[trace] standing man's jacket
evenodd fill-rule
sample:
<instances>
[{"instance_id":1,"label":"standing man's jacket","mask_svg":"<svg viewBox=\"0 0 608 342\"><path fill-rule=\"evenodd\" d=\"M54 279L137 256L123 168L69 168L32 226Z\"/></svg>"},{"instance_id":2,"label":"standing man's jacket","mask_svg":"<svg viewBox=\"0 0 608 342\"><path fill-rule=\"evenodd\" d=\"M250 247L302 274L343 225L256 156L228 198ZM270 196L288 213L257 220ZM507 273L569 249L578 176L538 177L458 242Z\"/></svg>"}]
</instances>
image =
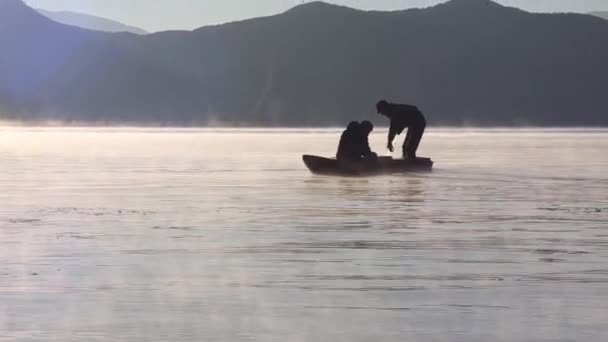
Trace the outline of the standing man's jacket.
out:
<instances>
[{"instance_id":1,"label":"standing man's jacket","mask_svg":"<svg viewBox=\"0 0 608 342\"><path fill-rule=\"evenodd\" d=\"M388 106L385 114L390 118L390 132L395 135L399 135L406 129L404 128L419 126L426 126L426 121L421 111L415 106L403 104L392 104L391 102Z\"/></svg>"}]
</instances>

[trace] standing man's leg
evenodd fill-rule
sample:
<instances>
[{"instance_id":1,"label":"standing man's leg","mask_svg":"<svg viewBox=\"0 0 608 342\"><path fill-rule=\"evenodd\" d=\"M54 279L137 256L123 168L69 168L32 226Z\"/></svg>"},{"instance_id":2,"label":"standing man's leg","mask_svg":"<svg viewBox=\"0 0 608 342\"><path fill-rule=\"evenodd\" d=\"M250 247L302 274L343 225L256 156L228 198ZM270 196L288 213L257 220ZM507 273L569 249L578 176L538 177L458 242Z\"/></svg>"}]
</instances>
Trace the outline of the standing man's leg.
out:
<instances>
[{"instance_id":1,"label":"standing man's leg","mask_svg":"<svg viewBox=\"0 0 608 342\"><path fill-rule=\"evenodd\" d=\"M416 152L418 148L425 130L426 126L425 124L421 124L413 126L408 129L408 136L405 143L404 148L405 151L404 156L407 159L416 159Z\"/></svg>"},{"instance_id":2,"label":"standing man's leg","mask_svg":"<svg viewBox=\"0 0 608 342\"><path fill-rule=\"evenodd\" d=\"M404 159L407 159L408 157L408 150L412 136L413 127L408 127L406 137L403 144L402 149L402 155Z\"/></svg>"}]
</instances>

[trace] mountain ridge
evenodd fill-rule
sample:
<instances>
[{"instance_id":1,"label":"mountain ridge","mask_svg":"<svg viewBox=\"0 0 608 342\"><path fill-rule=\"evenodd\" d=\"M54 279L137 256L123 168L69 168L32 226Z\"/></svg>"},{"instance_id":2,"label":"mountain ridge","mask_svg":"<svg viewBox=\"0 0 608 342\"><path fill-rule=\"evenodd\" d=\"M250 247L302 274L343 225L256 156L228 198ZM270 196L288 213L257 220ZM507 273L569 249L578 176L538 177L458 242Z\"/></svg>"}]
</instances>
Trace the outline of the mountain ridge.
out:
<instances>
[{"instance_id":1,"label":"mountain ridge","mask_svg":"<svg viewBox=\"0 0 608 342\"><path fill-rule=\"evenodd\" d=\"M600 18L608 20L608 11L598 11L594 12L590 12L589 14Z\"/></svg>"},{"instance_id":2,"label":"mountain ridge","mask_svg":"<svg viewBox=\"0 0 608 342\"><path fill-rule=\"evenodd\" d=\"M426 113L431 124L458 125L466 122L481 125L608 125L608 107L602 90L608 79L605 62L608 58L608 49L603 43L608 35L608 24L585 15L535 14L478 0L457 0L441 6L395 12L362 11L321 3L307 4L278 15L200 28L193 31L170 31L141 36L87 31L52 23L52 28L38 29L40 19L29 18L20 24L22 40L17 44L13 38L16 30L0 27L0 43L9 53L1 57L0 104L6 118L30 121L52 119L62 121L152 123L178 125L200 125L210 123L295 126L341 125L353 119L369 119L376 101L382 98L417 105ZM475 10L463 10L471 5Z\"/></svg>"},{"instance_id":3,"label":"mountain ridge","mask_svg":"<svg viewBox=\"0 0 608 342\"><path fill-rule=\"evenodd\" d=\"M107 32L128 32L141 35L148 34L148 32L137 27L124 24L114 20L97 16L77 12L67 11L51 11L40 9L35 10L52 20L63 24L93 30Z\"/></svg>"}]
</instances>

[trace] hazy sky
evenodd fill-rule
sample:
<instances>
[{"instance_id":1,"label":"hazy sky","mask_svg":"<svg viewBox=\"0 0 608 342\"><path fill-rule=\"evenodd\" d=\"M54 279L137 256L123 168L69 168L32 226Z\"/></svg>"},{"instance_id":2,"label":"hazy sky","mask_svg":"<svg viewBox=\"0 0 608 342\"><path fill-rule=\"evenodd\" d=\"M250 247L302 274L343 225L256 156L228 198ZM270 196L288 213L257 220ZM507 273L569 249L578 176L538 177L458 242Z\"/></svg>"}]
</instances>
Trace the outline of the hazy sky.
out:
<instances>
[{"instance_id":1,"label":"hazy sky","mask_svg":"<svg viewBox=\"0 0 608 342\"><path fill-rule=\"evenodd\" d=\"M116 20L151 31L156 31L170 29L191 29L206 25L220 23L254 17L276 14L307 1L297 0L26 0L32 7L54 10L68 10L92 14ZM502 4L518 7L531 11L540 11L561 12L565 11L586 12L598 10L608 10L608 0L497 0ZM415 7L424 7L436 4L446 0L333 0L328 2L364 9L394 10Z\"/></svg>"}]
</instances>

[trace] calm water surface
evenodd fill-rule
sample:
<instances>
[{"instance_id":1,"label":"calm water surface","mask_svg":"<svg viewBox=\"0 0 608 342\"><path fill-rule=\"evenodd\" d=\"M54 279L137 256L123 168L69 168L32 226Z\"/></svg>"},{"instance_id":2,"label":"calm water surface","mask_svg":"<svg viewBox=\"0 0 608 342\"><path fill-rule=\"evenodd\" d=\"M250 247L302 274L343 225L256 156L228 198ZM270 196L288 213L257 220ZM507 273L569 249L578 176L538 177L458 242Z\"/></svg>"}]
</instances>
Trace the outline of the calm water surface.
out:
<instances>
[{"instance_id":1,"label":"calm water surface","mask_svg":"<svg viewBox=\"0 0 608 342\"><path fill-rule=\"evenodd\" d=\"M608 130L431 130L424 140L419 154L433 157L437 167L433 173L386 176L358 179L311 176L299 158L303 154L333 155L339 134L338 130L217 130L0 128L0 341L524 341L606 341L608 313ZM374 132L373 145L379 152L385 144L383 132Z\"/></svg>"}]
</instances>

